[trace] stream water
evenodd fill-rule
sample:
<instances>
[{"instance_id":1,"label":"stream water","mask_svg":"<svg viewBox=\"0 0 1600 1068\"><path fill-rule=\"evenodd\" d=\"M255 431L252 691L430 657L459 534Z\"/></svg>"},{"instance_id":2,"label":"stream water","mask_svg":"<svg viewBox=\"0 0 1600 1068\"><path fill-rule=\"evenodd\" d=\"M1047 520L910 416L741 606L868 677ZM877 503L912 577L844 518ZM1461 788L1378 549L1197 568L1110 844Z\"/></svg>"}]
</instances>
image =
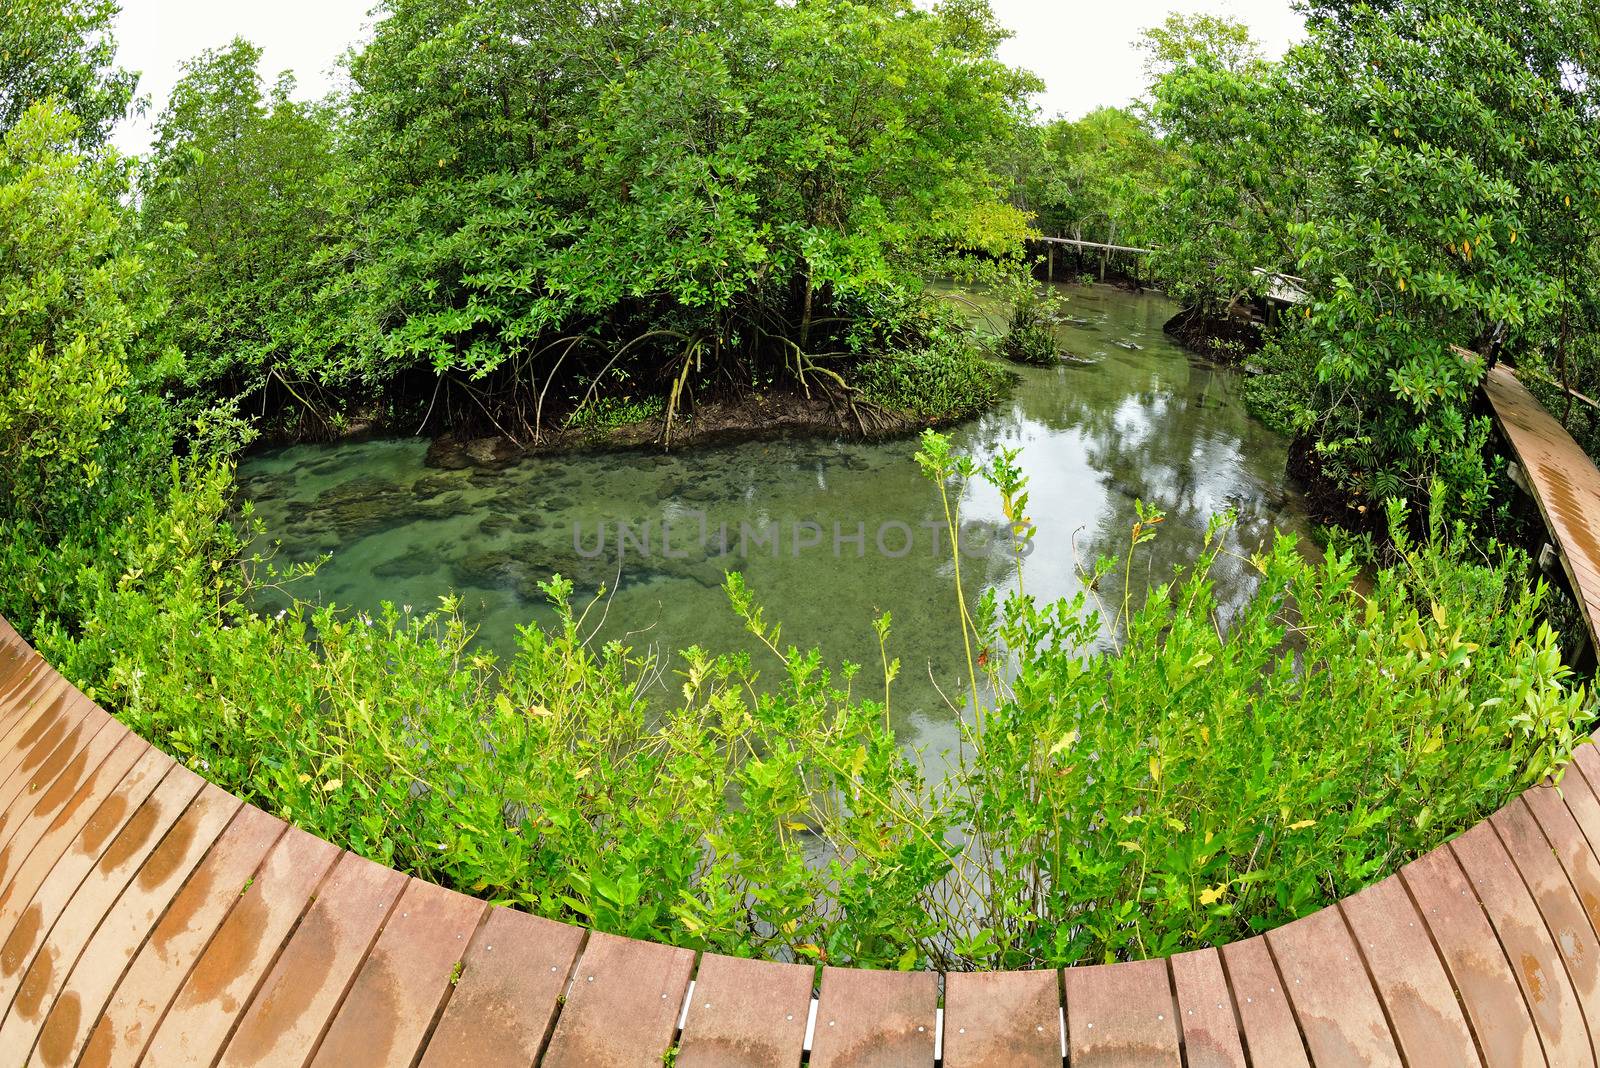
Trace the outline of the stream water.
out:
<instances>
[{"instance_id":1,"label":"stream water","mask_svg":"<svg viewBox=\"0 0 1600 1068\"><path fill-rule=\"evenodd\" d=\"M914 440L875 443L787 440L676 452L601 452L529 458L500 469L438 470L425 466L426 440L390 439L261 451L242 464L241 481L284 561L333 555L295 594L369 611L384 600L425 609L456 589L485 647L510 655L517 625L553 619L535 582L556 572L573 579L583 600L604 583L612 592L590 612L600 637L658 651L668 670L661 685L675 688L676 650L694 644L713 651L755 649L720 588L725 568L740 570L789 645L818 646L827 662L861 661L867 686L879 686L874 618L893 613L892 653L903 663L893 702L902 739L935 752L954 743L955 713L941 694L961 695L965 669L939 498L913 461ZM1138 579L1159 581L1193 558L1211 515L1232 506L1240 519L1229 538L1240 552L1254 550L1277 528L1302 536L1310 531L1297 491L1285 481L1286 441L1248 415L1238 393L1241 372L1212 364L1176 346L1160 329L1176 307L1159 295L1063 286L1070 321L1059 326L1061 348L1081 360L1049 368L1017 368L1022 380L1011 399L951 432L957 447L986 459L999 446L1021 446L1036 537L1023 569L1027 590L1038 598L1074 595L1080 588L1080 566L1125 547L1138 499L1164 510L1168 519L1137 559ZM969 593L1016 582L1009 547L1002 537L998 494L975 484L962 509L975 525L961 571ZM1224 606L1249 595L1249 568L1225 557L1214 571ZM754 661L769 678L782 669L770 655Z\"/></svg>"}]
</instances>

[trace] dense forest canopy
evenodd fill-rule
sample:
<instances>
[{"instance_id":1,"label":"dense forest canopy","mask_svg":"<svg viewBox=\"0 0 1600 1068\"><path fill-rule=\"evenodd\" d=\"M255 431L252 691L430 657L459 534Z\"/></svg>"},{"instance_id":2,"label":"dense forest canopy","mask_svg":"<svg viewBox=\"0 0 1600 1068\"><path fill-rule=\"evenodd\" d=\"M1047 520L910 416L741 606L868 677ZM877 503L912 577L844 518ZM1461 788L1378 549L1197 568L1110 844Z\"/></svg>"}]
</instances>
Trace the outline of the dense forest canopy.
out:
<instances>
[{"instance_id":1,"label":"dense forest canopy","mask_svg":"<svg viewBox=\"0 0 1600 1068\"><path fill-rule=\"evenodd\" d=\"M418 406L439 392L510 433L538 436L551 410L604 391L669 394L675 410L699 390L784 382L844 392L851 364L890 348L915 348L937 330L917 292L917 266L964 249L1015 257L1027 219L1012 207L988 148L1020 124L1033 80L994 58L1003 34L985 4L951 0L927 10L909 2L773 4L767 0L661 0L624 4L398 0L379 9L375 37L350 58L351 92L327 107L295 104L281 85L266 102L256 52L243 42L192 63L162 117L148 180L148 222L181 224L192 259L180 267L194 386L239 394L277 383L299 400L361 394Z\"/></svg>"}]
</instances>

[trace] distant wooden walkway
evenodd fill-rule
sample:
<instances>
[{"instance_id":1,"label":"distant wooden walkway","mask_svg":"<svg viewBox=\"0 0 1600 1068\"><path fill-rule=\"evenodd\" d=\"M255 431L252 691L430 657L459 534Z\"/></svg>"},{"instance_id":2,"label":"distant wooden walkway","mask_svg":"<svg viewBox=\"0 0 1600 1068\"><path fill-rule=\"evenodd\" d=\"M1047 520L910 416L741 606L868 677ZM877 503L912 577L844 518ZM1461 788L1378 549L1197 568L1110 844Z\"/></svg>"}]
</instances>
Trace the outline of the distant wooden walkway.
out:
<instances>
[{"instance_id":1,"label":"distant wooden walkway","mask_svg":"<svg viewBox=\"0 0 1600 1068\"><path fill-rule=\"evenodd\" d=\"M1592 461L1559 423L1536 400L1507 365L1499 364L1487 371L1483 387L1513 454L1526 476L1529 490L1535 499L1589 629L1592 647L1600 649L1600 476Z\"/></svg>"},{"instance_id":2,"label":"distant wooden walkway","mask_svg":"<svg viewBox=\"0 0 1600 1068\"><path fill-rule=\"evenodd\" d=\"M156 751L72 687L0 620L0 1066L221 1065L236 1068L627 1066L821 1066L1185 1066L1192 1067L1600 1065L1600 749L1585 743L1560 786L1532 789L1477 827L1355 896L1258 938L1162 960L1042 971L940 976L753 962L605 935L499 908L367 862L243 803ZM1506 371L1490 372L1489 394L1532 478L1586 604L1600 605L1593 521L1600 478Z\"/></svg>"}]
</instances>

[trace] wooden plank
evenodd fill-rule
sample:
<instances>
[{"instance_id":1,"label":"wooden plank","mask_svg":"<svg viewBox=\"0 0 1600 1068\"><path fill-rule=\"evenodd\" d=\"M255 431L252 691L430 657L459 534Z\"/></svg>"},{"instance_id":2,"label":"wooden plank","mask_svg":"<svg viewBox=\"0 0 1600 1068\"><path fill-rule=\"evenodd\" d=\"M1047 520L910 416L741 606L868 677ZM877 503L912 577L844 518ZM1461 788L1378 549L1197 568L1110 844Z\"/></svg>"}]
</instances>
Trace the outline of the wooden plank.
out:
<instances>
[{"instance_id":1,"label":"wooden plank","mask_svg":"<svg viewBox=\"0 0 1600 1068\"><path fill-rule=\"evenodd\" d=\"M573 965L587 932L582 928L537 917L506 908L490 908L488 917L468 948L460 977L420 1064L425 1068L446 1068L466 1064L533 1064L548 1038Z\"/></svg>"},{"instance_id":2,"label":"wooden plank","mask_svg":"<svg viewBox=\"0 0 1600 1068\"><path fill-rule=\"evenodd\" d=\"M22 798L14 803L13 813L29 808L26 814L9 822L9 838L0 850L0 884L8 889L0 892L0 940L8 936L10 927L21 910L9 907L14 897L8 887L23 871L36 846L44 842L59 817L87 819L98 799L111 791L148 745L120 724L109 721L77 752L65 762L56 776L41 787L30 808ZM20 905L30 897L35 885L28 890ZM64 849L66 840L55 843ZM36 866L29 875L40 874Z\"/></svg>"},{"instance_id":3,"label":"wooden plank","mask_svg":"<svg viewBox=\"0 0 1600 1068\"><path fill-rule=\"evenodd\" d=\"M1400 1068L1402 1061L1376 993L1365 971L1361 956L1338 910L1329 907L1266 933L1266 938L1277 964L1313 1062L1320 1066L1353 1065L1385 1065Z\"/></svg>"},{"instance_id":4,"label":"wooden plank","mask_svg":"<svg viewBox=\"0 0 1600 1068\"><path fill-rule=\"evenodd\" d=\"M14 854L10 846L19 828L29 824L42 799L60 804L67 799L59 790L51 791L58 781L65 781L68 789L75 789L78 780L86 771L90 753L98 760L105 754L107 741L120 741L129 733L126 728L101 718L79 715L69 710L63 712L59 724L71 723L48 753L44 752L51 732L46 733L22 761L0 800L4 807L0 812L0 877L4 874Z\"/></svg>"},{"instance_id":5,"label":"wooden plank","mask_svg":"<svg viewBox=\"0 0 1600 1068\"><path fill-rule=\"evenodd\" d=\"M81 776L66 773L43 795L27 825L21 827L6 850L0 850L0 871L7 880L0 892L0 939L9 942L16 928L33 904L36 894L101 804L114 796L130 774L143 763L143 779L163 773L171 763L138 736L119 728L122 737L113 744L104 730L99 737L112 749L96 764L93 750L87 750L72 763L86 769ZM63 905L75 882L58 894L57 903ZM30 917L35 926L41 920L44 903ZM13 872L10 857L22 857ZM87 864L80 867L69 865L81 874ZM5 975L0 961L0 979ZM144 757L156 753L148 762Z\"/></svg>"},{"instance_id":6,"label":"wooden plank","mask_svg":"<svg viewBox=\"0 0 1600 1068\"><path fill-rule=\"evenodd\" d=\"M251 806L244 806L179 890L118 983L110 1001L91 1032L80 1063L86 1067L137 1062L187 975L284 831L286 824Z\"/></svg>"},{"instance_id":7,"label":"wooden plank","mask_svg":"<svg viewBox=\"0 0 1600 1068\"><path fill-rule=\"evenodd\" d=\"M4 619L0 617L0 718L5 715L5 695L17 677L41 666L43 661L22 636Z\"/></svg>"},{"instance_id":8,"label":"wooden plank","mask_svg":"<svg viewBox=\"0 0 1600 1068\"><path fill-rule=\"evenodd\" d=\"M1587 794L1588 804L1595 805L1595 800L1582 783L1582 776L1575 774L1567 776L1560 788L1544 786L1527 791L1522 797L1548 839L1571 883L1590 922L1591 930L1600 937L1600 862L1564 797L1581 792Z\"/></svg>"},{"instance_id":9,"label":"wooden plank","mask_svg":"<svg viewBox=\"0 0 1600 1068\"><path fill-rule=\"evenodd\" d=\"M0 744L0 833L10 824L16 799L28 786L31 780L58 750L62 750L61 765L74 753L84 740L82 720L87 711L87 705L73 699L63 686L51 697L38 701L33 709L15 724L12 733L14 740Z\"/></svg>"},{"instance_id":10,"label":"wooden plank","mask_svg":"<svg viewBox=\"0 0 1600 1068\"><path fill-rule=\"evenodd\" d=\"M812 966L749 960L707 953L701 960L679 1045L678 1068L788 1068L798 1064L802 1056L814 975Z\"/></svg>"},{"instance_id":11,"label":"wooden plank","mask_svg":"<svg viewBox=\"0 0 1600 1068\"><path fill-rule=\"evenodd\" d=\"M91 811L85 805L83 820L63 819L52 832L63 839L59 848L42 841L4 895L6 929L4 947L0 949L0 1007L10 1004L35 956L110 839L150 794L173 766L171 759L139 740L133 738L144 751L130 769Z\"/></svg>"},{"instance_id":12,"label":"wooden plank","mask_svg":"<svg viewBox=\"0 0 1600 1068\"><path fill-rule=\"evenodd\" d=\"M372 1068L413 1062L450 991L452 976L487 908L485 903L416 879L410 879L330 1026L312 1064L318 1068Z\"/></svg>"},{"instance_id":13,"label":"wooden plank","mask_svg":"<svg viewBox=\"0 0 1600 1068\"><path fill-rule=\"evenodd\" d=\"M1600 748L1593 744L1584 744L1575 748L1572 761L1566 769L1562 787L1565 793L1567 780L1576 778L1578 788L1567 797L1568 804L1595 853L1600 857L1600 804L1595 804L1595 799L1600 799Z\"/></svg>"},{"instance_id":14,"label":"wooden plank","mask_svg":"<svg viewBox=\"0 0 1600 1068\"><path fill-rule=\"evenodd\" d=\"M1546 934L1551 938L1575 992L1586 1024L1596 1063L1600 1063L1600 1047L1594 1046L1593 1035L1600 1022L1600 945L1582 905L1552 847L1527 806L1519 797L1491 816L1490 821L1544 922Z\"/></svg>"},{"instance_id":15,"label":"wooden plank","mask_svg":"<svg viewBox=\"0 0 1600 1068\"><path fill-rule=\"evenodd\" d=\"M1540 1042L1522 992L1496 936L1452 852L1442 847L1405 866L1399 874L1425 922L1462 1002L1485 1063L1493 1068L1545 1063Z\"/></svg>"},{"instance_id":16,"label":"wooden plank","mask_svg":"<svg viewBox=\"0 0 1600 1068\"><path fill-rule=\"evenodd\" d=\"M1468 1022L1426 928L1398 877L1392 876L1338 903L1363 955L1405 1059L1411 1066L1437 1064L1477 1065L1481 1063Z\"/></svg>"},{"instance_id":17,"label":"wooden plank","mask_svg":"<svg viewBox=\"0 0 1600 1068\"><path fill-rule=\"evenodd\" d=\"M694 962L693 952L597 932L590 935L579 960L566 1001L558 1019L542 1064L547 1068L586 1068L604 1066L651 1068L660 1064L674 1037Z\"/></svg>"},{"instance_id":18,"label":"wooden plank","mask_svg":"<svg viewBox=\"0 0 1600 1068\"><path fill-rule=\"evenodd\" d=\"M1028 240L1049 244L1058 244L1081 248L1086 248L1104 251L1112 251L1142 254L1150 254L1157 250L1135 247L1093 242L1067 238L1038 236Z\"/></svg>"},{"instance_id":19,"label":"wooden plank","mask_svg":"<svg viewBox=\"0 0 1600 1068\"><path fill-rule=\"evenodd\" d=\"M33 960L0 1027L0 1049L31 1049L81 953L149 854L195 798L203 785L198 776L174 766L152 793L101 848L87 829L81 844L86 852L95 853L93 865ZM46 1063L60 1063L43 1057Z\"/></svg>"},{"instance_id":20,"label":"wooden plank","mask_svg":"<svg viewBox=\"0 0 1600 1068\"><path fill-rule=\"evenodd\" d=\"M1172 956L1169 963L1177 1003L1187 1068L1245 1068L1247 1064L1233 1003L1220 955L1214 948Z\"/></svg>"},{"instance_id":21,"label":"wooden plank","mask_svg":"<svg viewBox=\"0 0 1600 1068\"><path fill-rule=\"evenodd\" d=\"M140 847L120 848L130 835L122 834L101 859L97 869L108 876L123 872L126 886L80 956L46 1020L37 1050L39 1061L50 1068L76 1063L89 1032L125 969L185 879L240 808L240 801L213 787L206 787L148 857Z\"/></svg>"},{"instance_id":22,"label":"wooden plank","mask_svg":"<svg viewBox=\"0 0 1600 1068\"><path fill-rule=\"evenodd\" d=\"M820 1068L867 1068L875 1066L932 1065L935 1053L938 987L936 974L929 972L904 972L828 967L823 969L809 1063Z\"/></svg>"},{"instance_id":23,"label":"wooden plank","mask_svg":"<svg viewBox=\"0 0 1600 1068\"><path fill-rule=\"evenodd\" d=\"M1062 1057L1062 1042L1060 976L1055 970L978 973L952 973L946 976L946 1006L943 1036L943 1058L946 1068L964 1068L968 1066L1049 1065L1059 1068Z\"/></svg>"},{"instance_id":24,"label":"wooden plank","mask_svg":"<svg viewBox=\"0 0 1600 1068\"><path fill-rule=\"evenodd\" d=\"M38 670L16 680L13 689L5 694L6 716L0 723L0 750L8 753L18 746L28 725L49 707L65 708L68 697L68 684L60 677L42 666ZM0 774L9 776L9 771L0 770Z\"/></svg>"},{"instance_id":25,"label":"wooden plank","mask_svg":"<svg viewBox=\"0 0 1600 1068\"><path fill-rule=\"evenodd\" d=\"M1476 825L1449 845L1498 935L1529 1004L1549 1061L1563 1064L1592 1063L1593 1058L1583 1015L1560 955L1523 880L1489 823Z\"/></svg>"},{"instance_id":26,"label":"wooden plank","mask_svg":"<svg viewBox=\"0 0 1600 1068\"><path fill-rule=\"evenodd\" d=\"M338 861L240 1022L218 1065L229 1068L300 1068L309 1060L408 880L401 873L346 852Z\"/></svg>"},{"instance_id":27,"label":"wooden plank","mask_svg":"<svg viewBox=\"0 0 1600 1068\"><path fill-rule=\"evenodd\" d=\"M313 894L340 853L334 845L292 826L271 850L255 879L243 890L185 980L151 1040L142 1064L151 1068L175 1068L179 1066L211 1066Z\"/></svg>"},{"instance_id":28,"label":"wooden plank","mask_svg":"<svg viewBox=\"0 0 1600 1068\"><path fill-rule=\"evenodd\" d=\"M1591 606L1600 604L1600 588L1593 576L1600 575L1600 470L1553 416L1542 408L1507 366L1499 364L1487 371L1482 385L1512 449L1526 473L1541 514L1584 601L1591 639L1600 644L1600 620Z\"/></svg>"},{"instance_id":29,"label":"wooden plank","mask_svg":"<svg viewBox=\"0 0 1600 1068\"><path fill-rule=\"evenodd\" d=\"M40 685L57 681L59 677L30 649L25 653L4 653L3 669L0 669L0 732L10 728L28 707L27 695Z\"/></svg>"},{"instance_id":30,"label":"wooden plank","mask_svg":"<svg viewBox=\"0 0 1600 1068\"><path fill-rule=\"evenodd\" d=\"M1129 1068L1159 1065L1180 1066L1180 1044L1174 999L1165 962L1157 960L1110 965L1070 967L1063 972L1070 1063L1076 1068Z\"/></svg>"},{"instance_id":31,"label":"wooden plank","mask_svg":"<svg viewBox=\"0 0 1600 1068\"><path fill-rule=\"evenodd\" d=\"M1245 1046L1252 1063L1257 1066L1272 1065L1287 1068L1309 1068L1309 1061L1291 1008L1275 963L1263 938L1255 937L1223 946L1220 952L1234 995Z\"/></svg>"}]
</instances>

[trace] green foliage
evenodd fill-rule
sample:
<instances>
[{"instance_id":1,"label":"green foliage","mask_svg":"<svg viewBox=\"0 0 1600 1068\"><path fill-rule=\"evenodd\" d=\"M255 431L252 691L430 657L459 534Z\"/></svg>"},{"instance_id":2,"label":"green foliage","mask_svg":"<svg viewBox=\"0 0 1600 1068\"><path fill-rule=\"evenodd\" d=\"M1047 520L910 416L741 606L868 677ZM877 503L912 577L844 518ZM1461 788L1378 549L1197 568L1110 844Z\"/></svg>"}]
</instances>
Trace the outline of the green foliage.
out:
<instances>
[{"instance_id":1,"label":"green foliage","mask_svg":"<svg viewBox=\"0 0 1600 1068\"><path fill-rule=\"evenodd\" d=\"M1403 564L1381 573L1371 594L1359 592L1357 569L1347 555L1308 564L1287 537L1255 560L1262 582L1253 599L1221 625L1208 573L1219 543L1129 617L1118 651L1086 655L1097 637L1081 606L1005 606L996 631L1023 657L1019 678L987 719L959 793L981 839L986 900L971 905L983 918L985 964L1151 956L1268 929L1354 891L1473 822L1562 764L1588 718L1582 690L1572 690L1552 633L1538 611L1545 591L1525 586L1526 561L1509 554L1476 563L1442 539L1413 547L1397 514L1391 532L1402 546Z\"/></svg>"},{"instance_id":2,"label":"green foliage","mask_svg":"<svg viewBox=\"0 0 1600 1068\"><path fill-rule=\"evenodd\" d=\"M1145 956L1228 939L1293 918L1364 885L1479 818L1562 763L1588 717L1587 696L1570 682L1519 556L1466 557L1442 531L1414 546L1393 515L1402 561L1365 592L1348 555L1307 562L1285 538L1255 559L1261 587L1233 616L1219 618L1210 578L1222 521L1196 564L1133 608L1130 589L1110 608L1026 598L964 600L957 552L952 625L964 627L970 688L964 743L948 772L926 771L890 730L892 623L881 618L882 683L788 646L737 574L726 581L730 603L762 646L761 661L689 648L674 665L658 665L618 645L588 646L589 623L559 577L547 586L559 623L521 631L518 654L503 666L471 648L472 631L450 598L427 615L388 605L377 617L299 605L276 617L245 612L215 568L237 545L220 539L226 472L184 484L125 524L74 581L75 628L44 620L32 633L42 651L140 732L213 780L303 827L373 858L490 899L611 931L724 952L887 967L1009 967ZM994 482L1021 545L1028 539L1027 492L1014 449L983 468L930 433L918 453L955 537L965 488L979 476ZM1129 576L1162 517L1142 504L1123 560L1098 564L1090 588L1108 588L1112 570ZM647 703L641 684L664 667L680 679L675 697ZM1110 617L1118 640L1105 648L1099 619Z\"/></svg>"},{"instance_id":3,"label":"green foliage","mask_svg":"<svg viewBox=\"0 0 1600 1068\"><path fill-rule=\"evenodd\" d=\"M1151 217L1151 244L1161 250L1153 264L1167 291L1177 299L1213 315L1241 294L1260 295L1269 283L1258 271L1293 272L1298 258L1286 230L1303 215L1306 183L1304 102L1291 90L1282 67L1262 61L1254 44L1239 50L1243 27L1223 22L1214 36L1196 31L1169 42L1152 34L1147 49L1152 56L1151 121L1165 133L1171 156L1170 185Z\"/></svg>"},{"instance_id":4,"label":"green foliage","mask_svg":"<svg viewBox=\"0 0 1600 1068\"><path fill-rule=\"evenodd\" d=\"M930 432L916 453L944 514L967 670L963 745L945 775L905 750L889 725L895 675L890 616L878 620L883 685L788 645L737 574L725 586L761 657L685 649L673 664L585 640L593 624L559 576L547 586L559 623L521 631L518 654L503 665L478 652L453 599L427 614L389 605L375 618L301 603L274 617L247 608L259 587L295 579L242 552L251 512L235 511L229 455L251 432L234 410L164 393L170 382L260 377L292 351L277 304L247 305L250 257L203 244L251 240L205 194L220 183L265 230L253 254L284 268L328 172L321 114L261 97L253 50L241 44L198 60L164 120L144 236L188 241L197 293L176 328L202 349L186 373L170 342L163 285L126 212L123 168L81 157L78 122L42 104L20 112L0 155L0 607L52 662L135 729L210 779L340 845L472 893L607 930L726 952L901 968L1018 966L1142 956L1229 939L1303 914L1382 875L1560 769L1591 714L1558 651L1524 558L1492 547L1474 553L1434 508L1427 540L1412 542L1401 505L1389 515L1398 563L1365 586L1347 552L1308 561L1284 538L1254 557L1257 592L1223 619L1209 577L1222 545L1220 519L1198 561L1139 601L1130 578L1163 517L1141 503L1122 558L1097 562L1079 599L1038 605L1023 590L1028 493L1015 449L982 466ZM986 6L660 0L599 10L406 0L355 65L363 171L329 180L359 228L340 231L352 272L312 303L350 312L352 346L333 354L351 380L423 372L536 381L531 369L630 323L642 331L597 372L580 357L573 381L606 382L625 354L673 339L673 399L700 365L726 370L729 351L768 353L741 368L824 376L835 351L855 356L868 400L933 420L994 401L1007 376L906 283L901 262L1009 234L975 146L1013 113L1020 80L992 59L996 35ZM1361 184L1397 165L1390 154L1322 130L1317 143L1351 148L1343 212L1293 230L1321 295L1276 360L1309 360L1347 395L1409 403L1440 447L1468 380L1380 361L1425 353L1448 276L1400 287L1435 220L1373 218ZM1516 262L1508 220L1588 171L1561 169L1542 155L1554 191L1462 180L1476 208L1452 255L1489 275L1462 282L1464 323L1500 307L1526 337L1549 311L1526 276L1486 289ZM961 588L961 503L975 478L991 482L1018 543L1016 593L969 602ZM1361 8L1318 22L1319 48L1343 33L1408 49ZM1444 471L1433 497L1472 486L1463 448L1393 474ZM1345 452L1338 408L1306 405L1333 456ZM1368 324L1343 288L1379 293L1398 270L1393 297ZM1340 364L1332 324L1355 345L1374 336L1389 346ZM665 669L681 681L671 700L646 702L643 683ZM1562 99L1540 113L1577 138L1575 106ZM590 391L572 407L602 422L620 410ZM1386 409L1372 464L1400 441ZM1448 21L1470 56L1491 38ZM1463 169L1414 145L1400 160ZM1372 263L1352 251L1366 225ZM1121 599L1096 603L1120 572Z\"/></svg>"},{"instance_id":5,"label":"green foliage","mask_svg":"<svg viewBox=\"0 0 1600 1068\"><path fill-rule=\"evenodd\" d=\"M925 348L907 351L892 351L863 362L856 376L864 400L891 413L906 414L926 423L943 422L976 414L1005 397L1015 378L984 355L980 346L964 332L943 329L930 337Z\"/></svg>"},{"instance_id":6,"label":"green foliage","mask_svg":"<svg viewBox=\"0 0 1600 1068\"><path fill-rule=\"evenodd\" d=\"M665 400L660 396L638 397L595 396L571 414L567 426L588 432L601 433L661 416L665 410Z\"/></svg>"},{"instance_id":7,"label":"green foliage","mask_svg":"<svg viewBox=\"0 0 1600 1068\"><path fill-rule=\"evenodd\" d=\"M382 8L374 39L350 61L354 86L341 145L348 172L339 201L342 238L319 258L325 283L316 293L329 379L380 391L420 376L444 382L508 430L538 435L549 408L576 408L614 365L668 397L669 414L716 381L786 380L836 392L845 390L850 363L884 349L889 336L916 329L914 269L932 255L959 248L1014 255L1024 230L1021 216L1006 205L985 148L1014 129L1030 80L995 60L1001 34L982 0L922 7L905 0L883 3L657 0L598 7L578 2L396 0Z\"/></svg>"},{"instance_id":8,"label":"green foliage","mask_svg":"<svg viewBox=\"0 0 1600 1068\"><path fill-rule=\"evenodd\" d=\"M75 119L40 104L26 112L5 135L0 157L0 440L0 460L8 472L0 491L0 522L30 524L41 538L51 542L97 515L106 496L119 491L114 482L138 476L129 470L117 427L127 413L131 383L153 354L152 332L164 308L148 259L127 239L124 214L113 198L122 178L116 161L92 164L74 153L79 127Z\"/></svg>"},{"instance_id":9,"label":"green foliage","mask_svg":"<svg viewBox=\"0 0 1600 1068\"><path fill-rule=\"evenodd\" d=\"M1251 63L1236 70L1204 53L1174 68L1156 83L1154 113L1192 162L1176 186L1165 276L1198 278L1179 294L1216 303L1266 287L1253 268L1288 269L1305 276L1312 298L1280 341L1290 373L1313 367L1298 383L1320 467L1341 488L1372 503L1397 495L1421 505L1436 479L1446 483L1445 507L1468 517L1486 512L1493 472L1483 457L1489 426L1472 408L1483 364L1462 359L1453 344L1493 357L1503 353L1547 376L1586 386L1593 373L1597 301L1594 206L1600 186L1600 136L1585 59L1600 49L1600 28L1590 4L1548 0L1521 9L1449 0L1436 4L1312 5L1309 37L1278 64Z\"/></svg>"},{"instance_id":10,"label":"green foliage","mask_svg":"<svg viewBox=\"0 0 1600 1068\"><path fill-rule=\"evenodd\" d=\"M259 77L260 49L238 38L224 49L208 51L189 61L156 125L154 149L142 181L141 225L150 236L172 236L173 252L161 262L175 302L173 316L186 362L182 379L188 388L224 398L258 392L274 374L301 390L316 386L327 357L314 326L314 292L322 279L312 264L332 225L328 203L335 187L331 105L306 105L290 99L294 81L286 74L266 93Z\"/></svg>"},{"instance_id":11,"label":"green foliage","mask_svg":"<svg viewBox=\"0 0 1600 1068\"><path fill-rule=\"evenodd\" d=\"M1017 192L1024 206L1036 214L1036 226L1049 234L1141 247L1151 240L1174 163L1169 149L1147 122L1131 110L1108 107L1097 109L1077 121L1058 118L1034 130L1023 149L1030 157Z\"/></svg>"},{"instance_id":12,"label":"green foliage","mask_svg":"<svg viewBox=\"0 0 1600 1068\"><path fill-rule=\"evenodd\" d=\"M1171 12L1160 26L1146 28L1138 46L1146 53L1145 74L1152 83L1177 70L1203 64L1212 65L1227 71L1241 71L1260 65L1264 60L1260 43L1254 40L1245 24L1234 18L1203 13L1191 15Z\"/></svg>"},{"instance_id":13,"label":"green foliage","mask_svg":"<svg viewBox=\"0 0 1600 1068\"><path fill-rule=\"evenodd\" d=\"M1041 365L1051 365L1058 361L1058 349L1053 330L1053 301L1031 286L1029 291L1014 303L1010 323L1000 346L1001 353L1007 358L1017 362Z\"/></svg>"},{"instance_id":14,"label":"green foliage","mask_svg":"<svg viewBox=\"0 0 1600 1068\"><path fill-rule=\"evenodd\" d=\"M31 106L50 101L79 120L73 134L86 149L97 149L104 144L114 123L128 111L138 75L114 67L115 43L109 32L119 8L115 0L5 0L0 5L0 135L19 122Z\"/></svg>"}]
</instances>

